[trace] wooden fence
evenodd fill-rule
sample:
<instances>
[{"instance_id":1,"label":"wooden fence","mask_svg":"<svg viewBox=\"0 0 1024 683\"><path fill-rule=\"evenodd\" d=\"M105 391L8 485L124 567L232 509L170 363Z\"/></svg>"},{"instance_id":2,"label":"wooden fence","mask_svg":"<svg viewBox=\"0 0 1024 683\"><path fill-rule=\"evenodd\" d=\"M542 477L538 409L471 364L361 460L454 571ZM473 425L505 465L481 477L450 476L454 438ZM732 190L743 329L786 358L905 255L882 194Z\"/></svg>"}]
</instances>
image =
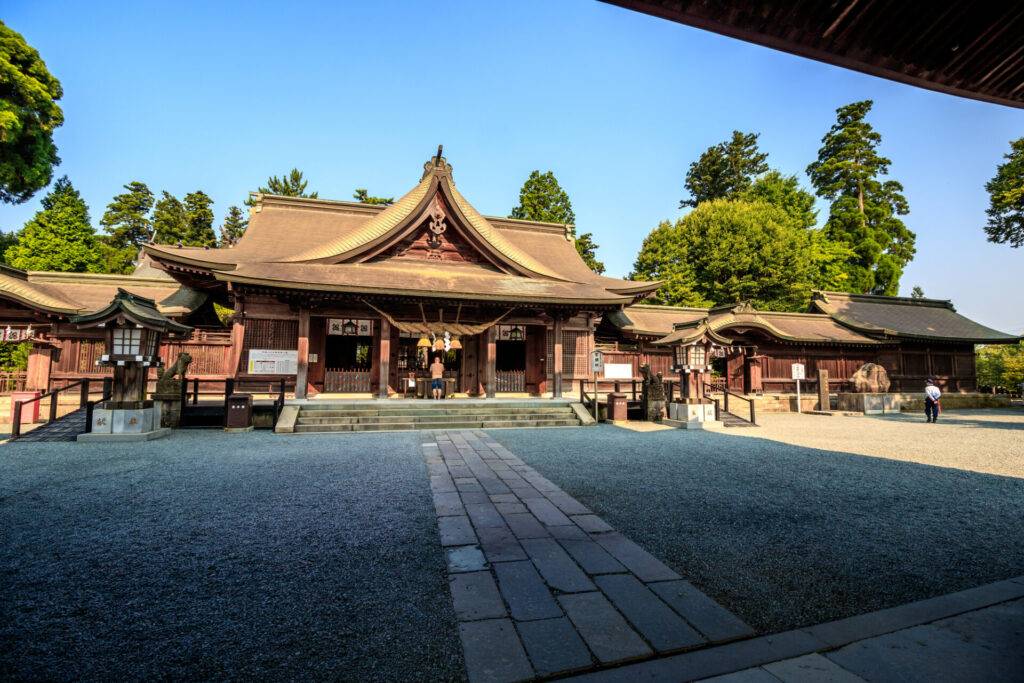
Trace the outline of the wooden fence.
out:
<instances>
[{"instance_id":1,"label":"wooden fence","mask_svg":"<svg viewBox=\"0 0 1024 683\"><path fill-rule=\"evenodd\" d=\"M13 392L25 390L26 376L26 371L12 371L8 372L0 372L0 395L6 395Z\"/></svg>"},{"instance_id":2,"label":"wooden fence","mask_svg":"<svg viewBox=\"0 0 1024 683\"><path fill-rule=\"evenodd\" d=\"M325 369L324 389L325 393L367 393L371 391L370 370L351 370Z\"/></svg>"},{"instance_id":3,"label":"wooden fence","mask_svg":"<svg viewBox=\"0 0 1024 683\"><path fill-rule=\"evenodd\" d=\"M526 391L525 382L525 371L521 370L514 370L510 371L496 371L496 384L495 391L501 393L522 393Z\"/></svg>"}]
</instances>

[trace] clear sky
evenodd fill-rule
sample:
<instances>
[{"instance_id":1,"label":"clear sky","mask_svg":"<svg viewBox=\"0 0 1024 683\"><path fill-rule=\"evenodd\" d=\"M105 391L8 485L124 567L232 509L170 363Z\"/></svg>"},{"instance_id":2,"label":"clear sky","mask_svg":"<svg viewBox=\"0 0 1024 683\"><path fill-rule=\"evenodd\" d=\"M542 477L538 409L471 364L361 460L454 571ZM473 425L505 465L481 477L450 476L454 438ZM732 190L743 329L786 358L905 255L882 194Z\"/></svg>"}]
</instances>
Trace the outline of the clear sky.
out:
<instances>
[{"instance_id":1,"label":"clear sky","mask_svg":"<svg viewBox=\"0 0 1024 683\"><path fill-rule=\"evenodd\" d=\"M952 299L959 312L1003 331L1024 334L1024 250L988 243L982 230L988 201L984 187L1014 139L1024 136L1024 110L956 98L843 70L590 0L536 0L420 2L62 2L6 0L0 18L36 48L63 86L66 123L56 134L61 167L88 202L95 225L122 184L137 180L180 197L199 188L214 198L217 220L270 177L298 167L321 197L348 200L356 187L381 196L401 196L419 180L423 162L443 143L459 189L483 214L505 216L517 202L519 188L532 170L553 171L571 198L579 232L593 232L609 276L627 275L645 236L662 220L679 218L685 171L702 151L738 130L757 133L771 165L806 181L805 172L841 105L866 98L876 102L868 120L883 137L881 153L891 159L890 177L903 183L911 211L905 222L917 235L917 255L900 282L903 295L919 284L929 297ZM0 205L0 229L16 230L39 209L42 193L20 206Z\"/></svg>"}]
</instances>

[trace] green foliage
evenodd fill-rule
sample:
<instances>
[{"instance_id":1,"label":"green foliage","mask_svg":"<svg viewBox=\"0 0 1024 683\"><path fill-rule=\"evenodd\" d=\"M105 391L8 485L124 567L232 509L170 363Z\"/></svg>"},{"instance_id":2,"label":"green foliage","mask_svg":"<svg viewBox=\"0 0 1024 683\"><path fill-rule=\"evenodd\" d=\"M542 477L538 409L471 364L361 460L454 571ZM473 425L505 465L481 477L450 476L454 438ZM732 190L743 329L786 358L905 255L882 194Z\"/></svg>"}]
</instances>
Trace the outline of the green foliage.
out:
<instances>
[{"instance_id":1,"label":"green foliage","mask_svg":"<svg viewBox=\"0 0 1024 683\"><path fill-rule=\"evenodd\" d=\"M214 302L213 304L215 313L222 324L227 327L231 326L233 321L234 310L221 305Z\"/></svg>"},{"instance_id":2,"label":"green foliage","mask_svg":"<svg viewBox=\"0 0 1024 683\"><path fill-rule=\"evenodd\" d=\"M9 263L6 259L6 251L17 244L17 234L13 232L0 232L0 262L5 263Z\"/></svg>"},{"instance_id":3,"label":"green foliage","mask_svg":"<svg viewBox=\"0 0 1024 683\"><path fill-rule=\"evenodd\" d=\"M604 263L596 260L596 250L598 247L594 242L592 238L592 233L584 233L575 238L575 244L577 251L588 267L597 274L601 274L605 272L605 268Z\"/></svg>"},{"instance_id":4,"label":"green foliage","mask_svg":"<svg viewBox=\"0 0 1024 683\"><path fill-rule=\"evenodd\" d=\"M63 96L60 82L49 73L37 50L27 45L23 37L0 22L0 202L15 204L24 202L51 182L53 169L60 161L52 136L53 130L63 124L63 113L56 102Z\"/></svg>"},{"instance_id":5,"label":"green foliage","mask_svg":"<svg viewBox=\"0 0 1024 683\"><path fill-rule=\"evenodd\" d=\"M131 246L123 249L119 249L102 242L98 243L99 253L99 259L102 265L100 272L120 274L129 274L135 269L135 263L139 253L137 248Z\"/></svg>"},{"instance_id":6,"label":"green foliage","mask_svg":"<svg viewBox=\"0 0 1024 683\"><path fill-rule=\"evenodd\" d=\"M574 224L575 218L568 195L560 186L552 172L541 173L535 169L520 190L519 205L513 208L509 217L519 219L562 224Z\"/></svg>"},{"instance_id":7,"label":"green foliage","mask_svg":"<svg viewBox=\"0 0 1024 683\"><path fill-rule=\"evenodd\" d=\"M1012 247L1016 248L1024 245L1024 137L1011 142L1011 152L1005 155L1007 162L998 166L996 176L984 186L990 197L990 207L985 211L989 217L985 230L988 235L988 241L999 243L1009 242Z\"/></svg>"},{"instance_id":8,"label":"green foliage","mask_svg":"<svg viewBox=\"0 0 1024 683\"><path fill-rule=\"evenodd\" d=\"M230 206L220 230L220 242L221 246L230 246L236 244L246 230L249 220L243 211L238 206Z\"/></svg>"},{"instance_id":9,"label":"green foliage","mask_svg":"<svg viewBox=\"0 0 1024 683\"><path fill-rule=\"evenodd\" d=\"M258 188L258 193L272 195L311 198L318 198L317 192L307 194L306 189L308 182L303 179L303 174L297 168L293 168L288 175L280 178L273 176L268 179L267 186ZM254 206L255 200L250 196L243 202L247 206Z\"/></svg>"},{"instance_id":10,"label":"green foliage","mask_svg":"<svg viewBox=\"0 0 1024 683\"><path fill-rule=\"evenodd\" d=\"M27 370L28 356L32 346L31 342L22 342L0 341L0 370L7 371Z\"/></svg>"},{"instance_id":11,"label":"green foliage","mask_svg":"<svg viewBox=\"0 0 1024 683\"><path fill-rule=\"evenodd\" d=\"M864 120L872 105L871 100L853 103L837 109L837 121L823 139L817 160L808 166L807 172L818 195L831 201L830 215L825 227L826 234L832 239L847 244L855 254L847 263L848 291L893 295L897 293L902 270L915 254L915 236L898 217L909 212L902 186L896 181L882 181L878 178L887 174L891 162L876 152L882 137Z\"/></svg>"},{"instance_id":12,"label":"green foliage","mask_svg":"<svg viewBox=\"0 0 1024 683\"><path fill-rule=\"evenodd\" d=\"M185 209L182 203L175 197L166 191L162 191L162 196L155 204L152 217L153 242L159 244L177 244L184 239L187 227Z\"/></svg>"},{"instance_id":13,"label":"green foliage","mask_svg":"<svg viewBox=\"0 0 1024 683\"><path fill-rule=\"evenodd\" d=\"M811 289L819 284L824 264L837 257L828 242L818 242L814 232L806 230L784 210L768 203L737 200L714 200L704 202L684 218L673 223L663 222L645 240L630 277L636 280L666 280L655 296L655 302L673 305L708 306L748 301L757 308L769 310L801 310L808 304Z\"/></svg>"},{"instance_id":14,"label":"green foliage","mask_svg":"<svg viewBox=\"0 0 1024 683\"><path fill-rule=\"evenodd\" d=\"M692 198L680 200L680 208L687 206L696 207L702 202L716 199L735 198L750 188L755 177L768 171L767 154L759 152L757 144L758 134L745 134L734 130L731 139L708 148L696 162L692 162L685 180L685 186Z\"/></svg>"},{"instance_id":15,"label":"green foliage","mask_svg":"<svg viewBox=\"0 0 1024 683\"><path fill-rule=\"evenodd\" d=\"M214 215L211 207L214 201L202 191L196 191L186 195L184 199L184 208L186 229L182 241L183 246L192 246L213 247L217 246L217 238L213 228Z\"/></svg>"},{"instance_id":16,"label":"green foliage","mask_svg":"<svg viewBox=\"0 0 1024 683\"><path fill-rule=\"evenodd\" d=\"M740 197L748 201L763 201L780 207L796 220L798 225L806 229L813 228L817 220L817 212L814 208L815 199L814 195L800 187L798 179L795 175L784 176L779 170L771 170L754 181L750 188L743 192Z\"/></svg>"},{"instance_id":17,"label":"green foliage","mask_svg":"<svg viewBox=\"0 0 1024 683\"><path fill-rule=\"evenodd\" d=\"M976 347L976 366L979 385L991 387L1000 387L1014 391L1018 391L1024 379L1024 342L1012 345L990 345Z\"/></svg>"},{"instance_id":18,"label":"green foliage","mask_svg":"<svg viewBox=\"0 0 1024 683\"><path fill-rule=\"evenodd\" d=\"M75 272L104 272L104 267L99 252L99 243L90 222L87 206L66 176L57 181L51 191L42 201L42 208L18 233L18 244L8 249L4 257L10 265L27 270Z\"/></svg>"},{"instance_id":19,"label":"green foliage","mask_svg":"<svg viewBox=\"0 0 1024 683\"><path fill-rule=\"evenodd\" d=\"M391 205L394 201L394 197L384 198L372 196L368 196L368 189L356 189L352 197L361 203L376 205Z\"/></svg>"},{"instance_id":20,"label":"green foliage","mask_svg":"<svg viewBox=\"0 0 1024 683\"><path fill-rule=\"evenodd\" d=\"M919 286L915 286L912 291L910 296L914 299L921 299L926 298L922 288Z\"/></svg>"},{"instance_id":21,"label":"green foliage","mask_svg":"<svg viewBox=\"0 0 1024 683\"><path fill-rule=\"evenodd\" d=\"M104 243L120 251L131 248L137 249L150 240L152 225L149 214L154 204L154 195L144 183L135 181L123 186L127 191L114 197L99 223L106 229L107 235L101 237Z\"/></svg>"}]
</instances>

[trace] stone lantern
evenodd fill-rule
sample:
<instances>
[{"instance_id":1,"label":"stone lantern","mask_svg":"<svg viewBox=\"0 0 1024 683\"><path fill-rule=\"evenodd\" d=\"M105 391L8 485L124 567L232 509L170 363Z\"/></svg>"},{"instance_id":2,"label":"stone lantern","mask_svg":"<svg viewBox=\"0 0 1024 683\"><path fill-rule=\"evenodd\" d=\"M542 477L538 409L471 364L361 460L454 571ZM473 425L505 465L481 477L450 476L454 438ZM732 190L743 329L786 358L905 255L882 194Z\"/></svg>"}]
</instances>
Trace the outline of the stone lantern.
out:
<instances>
[{"instance_id":1,"label":"stone lantern","mask_svg":"<svg viewBox=\"0 0 1024 683\"><path fill-rule=\"evenodd\" d=\"M672 371L679 374L681 396L668 405L670 419L681 421L686 428L717 428L723 425L716 419L714 402L705 395L704 384L710 378L712 351L716 343L728 341L718 337L710 328L708 321L704 320L694 326L690 324L677 324L673 332L654 344L672 346L673 356Z\"/></svg>"},{"instance_id":2,"label":"stone lantern","mask_svg":"<svg viewBox=\"0 0 1024 683\"><path fill-rule=\"evenodd\" d=\"M188 334L193 328L172 320L160 313L154 301L120 289L114 299L104 308L92 313L71 317L69 321L79 329L102 328L105 333L105 352L95 364L114 368L111 398L100 405L93 412L92 432L80 436L79 440L136 440L156 438L165 435L168 430L161 430L159 416L154 414L153 402L145 397L149 368L162 366L159 350L163 334L183 336Z\"/></svg>"}]
</instances>

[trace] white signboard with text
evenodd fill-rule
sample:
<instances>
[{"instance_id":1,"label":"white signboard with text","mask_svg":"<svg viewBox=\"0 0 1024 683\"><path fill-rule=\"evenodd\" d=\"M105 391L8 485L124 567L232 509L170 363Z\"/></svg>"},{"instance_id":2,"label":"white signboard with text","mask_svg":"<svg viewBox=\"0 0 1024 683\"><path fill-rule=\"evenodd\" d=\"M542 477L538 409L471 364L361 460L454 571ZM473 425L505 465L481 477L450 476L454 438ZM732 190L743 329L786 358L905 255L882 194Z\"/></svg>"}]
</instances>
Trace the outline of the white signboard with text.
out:
<instances>
[{"instance_id":1,"label":"white signboard with text","mask_svg":"<svg viewBox=\"0 0 1024 683\"><path fill-rule=\"evenodd\" d=\"M608 363L604 365L604 379L632 379L633 377L632 364Z\"/></svg>"},{"instance_id":2,"label":"white signboard with text","mask_svg":"<svg viewBox=\"0 0 1024 683\"><path fill-rule=\"evenodd\" d=\"M792 365L792 379L797 380L801 380L805 379L805 364L796 363Z\"/></svg>"},{"instance_id":3,"label":"white signboard with text","mask_svg":"<svg viewBox=\"0 0 1024 683\"><path fill-rule=\"evenodd\" d=\"M298 350L269 350L249 349L248 374L258 374L293 375L297 374L297 368Z\"/></svg>"},{"instance_id":4,"label":"white signboard with text","mask_svg":"<svg viewBox=\"0 0 1024 683\"><path fill-rule=\"evenodd\" d=\"M603 358L603 352L596 350L591 352L590 356L591 364L591 371L595 373L601 373L604 367Z\"/></svg>"}]
</instances>

